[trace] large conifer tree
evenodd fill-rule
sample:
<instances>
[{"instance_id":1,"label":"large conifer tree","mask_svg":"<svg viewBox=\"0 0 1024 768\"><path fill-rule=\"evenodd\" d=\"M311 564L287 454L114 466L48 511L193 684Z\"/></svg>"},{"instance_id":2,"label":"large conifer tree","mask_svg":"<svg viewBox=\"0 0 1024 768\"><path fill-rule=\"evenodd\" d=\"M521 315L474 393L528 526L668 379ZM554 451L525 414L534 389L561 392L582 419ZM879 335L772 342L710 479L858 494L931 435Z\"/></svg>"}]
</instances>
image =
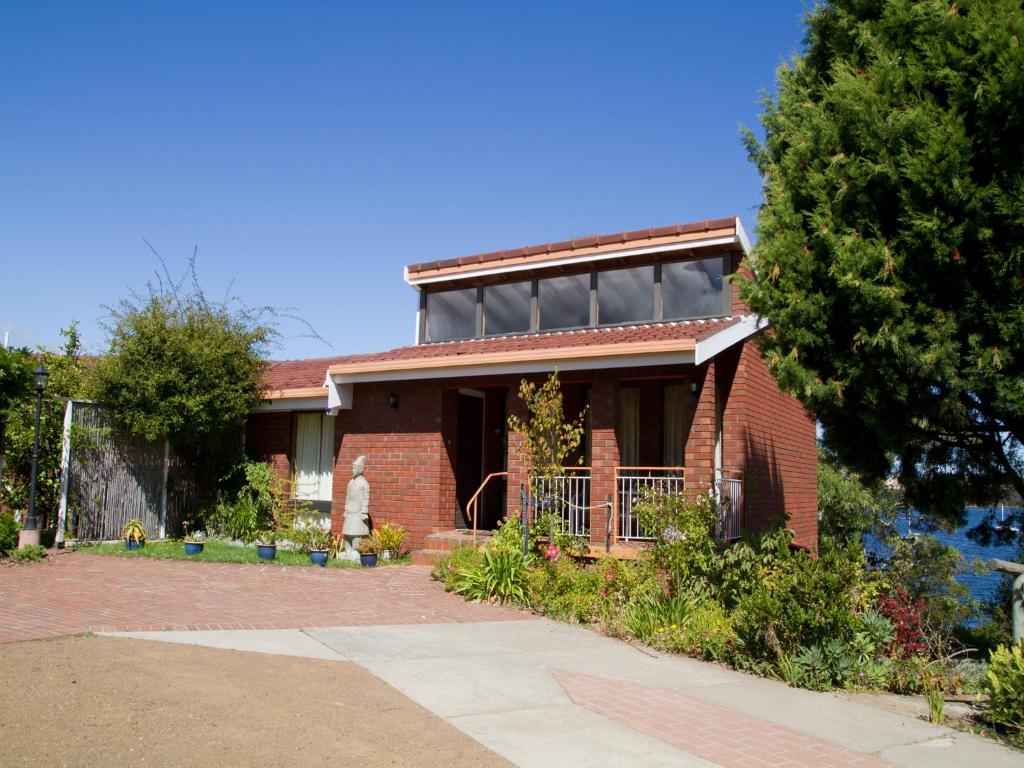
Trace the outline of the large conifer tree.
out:
<instances>
[{"instance_id":1,"label":"large conifer tree","mask_svg":"<svg viewBox=\"0 0 1024 768\"><path fill-rule=\"evenodd\" d=\"M827 445L847 466L881 477L895 464L910 501L953 522L959 520L965 500L994 499L1009 486L1024 495L1021 454L1024 419L1024 16L1020 0L829 0L808 13L804 52L779 70L778 94L765 102L763 144L748 135L748 147L765 183L752 278L743 285L745 300L773 326L763 341L767 361L783 386L804 401L822 424Z\"/></svg>"}]
</instances>

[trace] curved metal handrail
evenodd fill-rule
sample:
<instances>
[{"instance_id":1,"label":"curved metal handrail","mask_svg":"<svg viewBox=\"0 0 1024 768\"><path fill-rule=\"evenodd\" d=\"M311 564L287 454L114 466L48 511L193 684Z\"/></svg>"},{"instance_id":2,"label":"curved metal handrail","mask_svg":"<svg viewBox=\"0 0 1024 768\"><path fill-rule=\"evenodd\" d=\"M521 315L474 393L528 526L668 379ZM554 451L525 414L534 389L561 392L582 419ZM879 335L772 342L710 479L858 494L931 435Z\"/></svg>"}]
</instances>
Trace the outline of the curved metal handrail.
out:
<instances>
[{"instance_id":1,"label":"curved metal handrail","mask_svg":"<svg viewBox=\"0 0 1024 768\"><path fill-rule=\"evenodd\" d=\"M477 540L478 514L479 498L482 492L493 478L498 477L507 477L509 473L506 471L492 473L487 476L467 503L466 508L468 513L472 508L473 536L473 541L475 544Z\"/></svg>"}]
</instances>

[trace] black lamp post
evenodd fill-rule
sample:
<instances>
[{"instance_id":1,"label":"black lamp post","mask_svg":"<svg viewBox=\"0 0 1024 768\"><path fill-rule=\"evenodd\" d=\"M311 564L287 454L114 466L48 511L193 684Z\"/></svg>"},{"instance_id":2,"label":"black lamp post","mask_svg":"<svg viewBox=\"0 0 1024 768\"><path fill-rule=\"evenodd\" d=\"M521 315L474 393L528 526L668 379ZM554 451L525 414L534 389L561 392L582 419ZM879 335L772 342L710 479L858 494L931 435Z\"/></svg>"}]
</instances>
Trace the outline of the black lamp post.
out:
<instances>
[{"instance_id":1,"label":"black lamp post","mask_svg":"<svg viewBox=\"0 0 1024 768\"><path fill-rule=\"evenodd\" d=\"M47 384L49 374L44 365L39 364L34 372L36 399L34 443L33 447L30 484L30 492L28 514L24 526L25 530L34 531L39 529L39 523L35 513L35 506L37 482L40 424L42 396Z\"/></svg>"}]
</instances>

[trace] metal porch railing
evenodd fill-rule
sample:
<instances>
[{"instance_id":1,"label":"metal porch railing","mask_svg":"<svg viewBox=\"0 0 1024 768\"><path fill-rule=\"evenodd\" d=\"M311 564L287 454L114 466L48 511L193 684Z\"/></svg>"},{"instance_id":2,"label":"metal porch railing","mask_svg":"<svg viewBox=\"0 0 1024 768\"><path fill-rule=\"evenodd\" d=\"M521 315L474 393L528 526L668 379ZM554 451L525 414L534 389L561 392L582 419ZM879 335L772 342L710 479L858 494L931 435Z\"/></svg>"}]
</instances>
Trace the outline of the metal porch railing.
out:
<instances>
[{"instance_id":1,"label":"metal porch railing","mask_svg":"<svg viewBox=\"0 0 1024 768\"><path fill-rule=\"evenodd\" d=\"M550 515L558 518L561 522L563 532L576 536L588 537L590 532L591 475L589 467L564 467L561 474L545 478L538 478L534 481L535 507L534 512L536 516Z\"/></svg>"},{"instance_id":2,"label":"metal porch railing","mask_svg":"<svg viewBox=\"0 0 1024 768\"><path fill-rule=\"evenodd\" d=\"M619 522L618 539L624 541L640 541L651 540L651 535L643 529L638 518L632 509L646 488L655 494L682 494L684 490L684 477L685 471L683 467L617 467L615 474Z\"/></svg>"}]
</instances>

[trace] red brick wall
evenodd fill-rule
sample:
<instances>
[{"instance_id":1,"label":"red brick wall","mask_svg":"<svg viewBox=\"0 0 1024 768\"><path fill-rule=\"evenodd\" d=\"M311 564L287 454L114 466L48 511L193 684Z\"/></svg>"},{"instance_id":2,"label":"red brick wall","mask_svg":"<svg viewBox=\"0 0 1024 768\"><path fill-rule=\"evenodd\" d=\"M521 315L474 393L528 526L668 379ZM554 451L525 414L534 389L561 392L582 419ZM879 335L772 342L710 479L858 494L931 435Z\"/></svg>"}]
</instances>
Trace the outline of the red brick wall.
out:
<instances>
[{"instance_id":1,"label":"red brick wall","mask_svg":"<svg viewBox=\"0 0 1024 768\"><path fill-rule=\"evenodd\" d=\"M451 529L454 522L454 482L449 452L453 438L442 430L443 390L435 381L355 384L352 410L339 412L336 424L338 438L333 495L332 528L340 533L343 523L344 502L352 463L360 454L368 456L364 475L370 485L370 517L374 527L389 522L402 524L409 533L411 547L421 547L425 536L441 528ZM398 396L398 408L391 408L387 400L392 392Z\"/></svg>"},{"instance_id":2,"label":"red brick wall","mask_svg":"<svg viewBox=\"0 0 1024 768\"><path fill-rule=\"evenodd\" d=\"M726 466L744 471L746 506L746 529L765 528L779 513L787 514L787 525L795 531L795 542L813 549L817 548L817 452L815 423L797 400L780 391L752 340L734 352L735 378L725 414L726 428L725 433L727 456L741 457L741 463L727 461Z\"/></svg>"},{"instance_id":3,"label":"red brick wall","mask_svg":"<svg viewBox=\"0 0 1024 768\"><path fill-rule=\"evenodd\" d=\"M289 458L293 436L293 417L291 412L257 412L251 414L246 424L245 445L247 455L256 461L267 461L284 480L289 480L291 471Z\"/></svg>"},{"instance_id":4,"label":"red brick wall","mask_svg":"<svg viewBox=\"0 0 1024 768\"><path fill-rule=\"evenodd\" d=\"M785 508L801 543L813 544L816 540L815 426L796 401L780 393L753 345L748 342L697 368L682 366L644 369L642 379L629 381L638 371L626 369L562 373L564 384L590 384L591 424L592 505L598 506L615 493L614 468L620 461L616 429L618 389L625 383L641 387L641 456L653 466L661 464L661 381L649 379L658 376L695 381L700 385L685 451L687 488L707 491L713 481L716 389L723 402L724 469L746 473L747 529L761 528ZM374 525L396 521L410 532L410 546L421 549L428 534L454 528L457 510L455 491L457 388L508 388L507 412L526 417L518 396L519 376L455 380L435 380L355 385L353 410L339 412L336 425L333 529L341 531L345 493L354 458L367 454L366 476L371 486L371 518ZM261 413L252 415L246 432L249 455L267 460L286 477L292 431L289 413ZM519 452L522 437L510 432L508 452L507 514L518 514L520 486L528 483ZM591 510L592 542L603 545L607 518L603 507ZM398 409L388 406L389 393L398 395Z\"/></svg>"},{"instance_id":5,"label":"red brick wall","mask_svg":"<svg viewBox=\"0 0 1024 768\"><path fill-rule=\"evenodd\" d=\"M746 304L740 297L739 284L737 279L730 280L732 295L732 315L745 314L749 314L749 308ZM732 273L749 274L749 269L742 253L738 253L733 255L732 264Z\"/></svg>"}]
</instances>

